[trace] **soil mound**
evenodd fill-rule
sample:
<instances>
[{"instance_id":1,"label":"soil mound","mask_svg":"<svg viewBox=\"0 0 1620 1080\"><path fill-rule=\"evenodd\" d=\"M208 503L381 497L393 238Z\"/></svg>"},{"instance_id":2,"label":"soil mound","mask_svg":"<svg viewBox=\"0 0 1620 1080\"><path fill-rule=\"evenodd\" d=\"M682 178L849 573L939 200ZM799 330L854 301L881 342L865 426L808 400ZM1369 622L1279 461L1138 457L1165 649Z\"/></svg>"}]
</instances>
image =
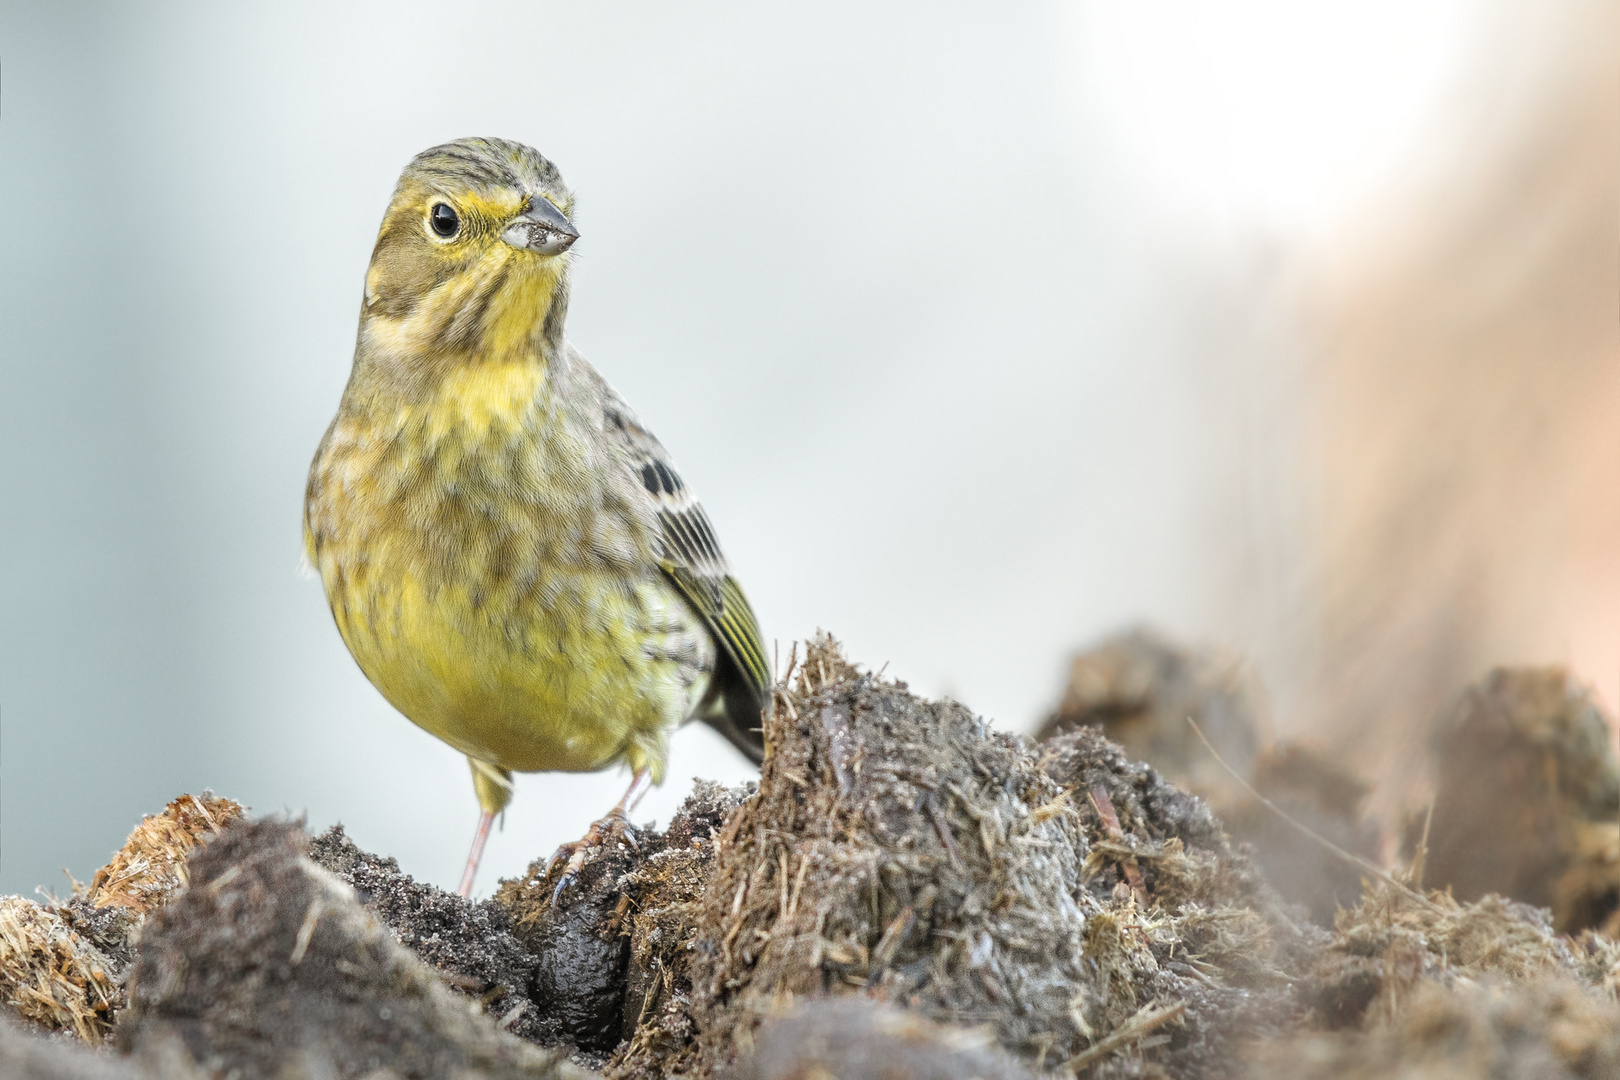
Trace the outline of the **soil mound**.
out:
<instances>
[{"instance_id":1,"label":"soil mound","mask_svg":"<svg viewBox=\"0 0 1620 1080\"><path fill-rule=\"evenodd\" d=\"M1071 1076L1197 1080L1351 1077L1587 1079L1620 1075L1620 942L1600 931L1562 934L1551 911L1489 894L1464 900L1415 888L1422 861L1395 875L1361 863L1357 897L1324 929L1277 893L1207 804L1087 725L1038 741L994 731L962 704L921 700L902 684L861 671L821 636L777 689L760 784L731 790L701 781L664 832L645 828L590 852L579 878L560 893L540 860L478 904L450 895L354 845L339 826L311 841L296 824L246 820L229 800L183 797L139 827L114 862L61 903L0 898L0 990L11 1013L49 1041L0 1017L0 1076L75 1080L487 1080L581 1077L749 1080ZM1563 767L1573 737L1548 744L1516 737L1478 764L1537 775L1571 818L1607 800L1604 769ZM1318 798L1358 798L1308 766L1277 766ZM108 1043L124 1053L91 1053L67 1042Z\"/></svg>"},{"instance_id":2,"label":"soil mound","mask_svg":"<svg viewBox=\"0 0 1620 1080\"><path fill-rule=\"evenodd\" d=\"M1204 802L1173 787L1092 731L1080 731L1044 746L995 731L957 702L927 702L848 663L830 639L819 638L777 698L759 790L725 824L708 885L691 916L684 977L690 998L648 1021L606 1070L612 1077L708 1076L750 1056L757 1026L803 999L852 994L890 1003L952 1028L983 1026L1001 1048L1038 1068L1094 1068L1096 1075L1128 1075L1144 1060L1169 1076L1225 1076L1239 1040L1264 1033L1294 1008L1282 964L1308 934L1227 840Z\"/></svg>"}]
</instances>

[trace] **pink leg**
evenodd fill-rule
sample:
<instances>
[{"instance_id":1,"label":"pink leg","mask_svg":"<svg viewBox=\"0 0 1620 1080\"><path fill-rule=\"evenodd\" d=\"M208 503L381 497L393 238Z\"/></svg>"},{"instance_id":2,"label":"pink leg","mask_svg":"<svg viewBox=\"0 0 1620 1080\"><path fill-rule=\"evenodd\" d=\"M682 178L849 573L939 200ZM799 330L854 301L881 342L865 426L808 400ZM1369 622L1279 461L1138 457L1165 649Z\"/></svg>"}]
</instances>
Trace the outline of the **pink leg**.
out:
<instances>
[{"instance_id":1,"label":"pink leg","mask_svg":"<svg viewBox=\"0 0 1620 1080\"><path fill-rule=\"evenodd\" d=\"M474 881L495 815L492 811L484 810L481 814L463 877L458 888L458 894L465 898L470 898Z\"/></svg>"},{"instance_id":2,"label":"pink leg","mask_svg":"<svg viewBox=\"0 0 1620 1080\"><path fill-rule=\"evenodd\" d=\"M631 812L650 788L651 784L650 770L643 768L634 772L630 785L615 807L621 814L626 815Z\"/></svg>"}]
</instances>

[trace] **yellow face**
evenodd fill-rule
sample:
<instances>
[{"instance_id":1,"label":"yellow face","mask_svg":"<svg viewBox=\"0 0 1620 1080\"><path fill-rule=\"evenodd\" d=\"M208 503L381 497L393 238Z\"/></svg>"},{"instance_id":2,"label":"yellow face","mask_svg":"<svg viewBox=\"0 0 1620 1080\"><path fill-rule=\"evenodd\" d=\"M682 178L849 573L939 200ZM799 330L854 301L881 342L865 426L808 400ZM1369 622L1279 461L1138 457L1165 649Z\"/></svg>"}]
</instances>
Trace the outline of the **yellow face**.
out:
<instances>
[{"instance_id":1,"label":"yellow face","mask_svg":"<svg viewBox=\"0 0 1620 1080\"><path fill-rule=\"evenodd\" d=\"M421 154L404 172L383 221L367 275L361 346L395 362L442 366L445 360L501 362L529 350L539 354L561 342L569 250L578 234L568 217L574 200L550 164L529 148L488 140L465 140Z\"/></svg>"}]
</instances>

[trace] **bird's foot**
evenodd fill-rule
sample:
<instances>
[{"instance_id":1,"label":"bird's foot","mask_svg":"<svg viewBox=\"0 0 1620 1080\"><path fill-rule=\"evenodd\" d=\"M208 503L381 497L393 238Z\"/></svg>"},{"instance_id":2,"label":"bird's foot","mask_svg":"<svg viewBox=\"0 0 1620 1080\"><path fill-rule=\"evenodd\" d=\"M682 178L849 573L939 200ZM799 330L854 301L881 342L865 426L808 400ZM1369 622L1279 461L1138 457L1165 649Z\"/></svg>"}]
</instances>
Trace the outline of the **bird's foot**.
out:
<instances>
[{"instance_id":1,"label":"bird's foot","mask_svg":"<svg viewBox=\"0 0 1620 1080\"><path fill-rule=\"evenodd\" d=\"M624 840L633 850L637 849L634 831L623 809L616 807L600 819L593 823L581 839L562 844L547 861L544 880L549 881L558 862L566 858L561 875L554 888L551 901L552 912L556 913L561 896L568 886L576 880L588 854L608 842L616 835Z\"/></svg>"}]
</instances>

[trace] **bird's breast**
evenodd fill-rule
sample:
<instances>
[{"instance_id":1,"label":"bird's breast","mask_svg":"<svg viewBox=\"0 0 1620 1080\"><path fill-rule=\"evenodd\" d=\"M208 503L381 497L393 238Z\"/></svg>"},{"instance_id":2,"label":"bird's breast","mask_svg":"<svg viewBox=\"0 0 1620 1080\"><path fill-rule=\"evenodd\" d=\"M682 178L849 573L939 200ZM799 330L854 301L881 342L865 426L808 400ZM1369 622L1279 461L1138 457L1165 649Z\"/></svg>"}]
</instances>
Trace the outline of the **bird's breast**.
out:
<instances>
[{"instance_id":1,"label":"bird's breast","mask_svg":"<svg viewBox=\"0 0 1620 1080\"><path fill-rule=\"evenodd\" d=\"M517 363L472 365L448 375L425 401L341 411L314 466L307 515L313 559L328 546L336 547L356 566L370 564L380 553L402 562L413 578L430 587L439 577L463 583L475 575L484 589L508 593L514 603L535 592L546 569L599 569L631 574L652 564L652 531L626 499L589 424L581 422L548 383L542 365Z\"/></svg>"},{"instance_id":2,"label":"bird's breast","mask_svg":"<svg viewBox=\"0 0 1620 1080\"><path fill-rule=\"evenodd\" d=\"M657 568L648 528L621 498L588 428L575 422L534 367L489 364L453 376L432 399L389 410L344 410L334 424L312 472L306 519L310 549L344 640L368 677L409 718L469 754L519 770L595 768L614 758L637 730L658 731L683 721L712 662L712 645Z\"/></svg>"}]
</instances>

